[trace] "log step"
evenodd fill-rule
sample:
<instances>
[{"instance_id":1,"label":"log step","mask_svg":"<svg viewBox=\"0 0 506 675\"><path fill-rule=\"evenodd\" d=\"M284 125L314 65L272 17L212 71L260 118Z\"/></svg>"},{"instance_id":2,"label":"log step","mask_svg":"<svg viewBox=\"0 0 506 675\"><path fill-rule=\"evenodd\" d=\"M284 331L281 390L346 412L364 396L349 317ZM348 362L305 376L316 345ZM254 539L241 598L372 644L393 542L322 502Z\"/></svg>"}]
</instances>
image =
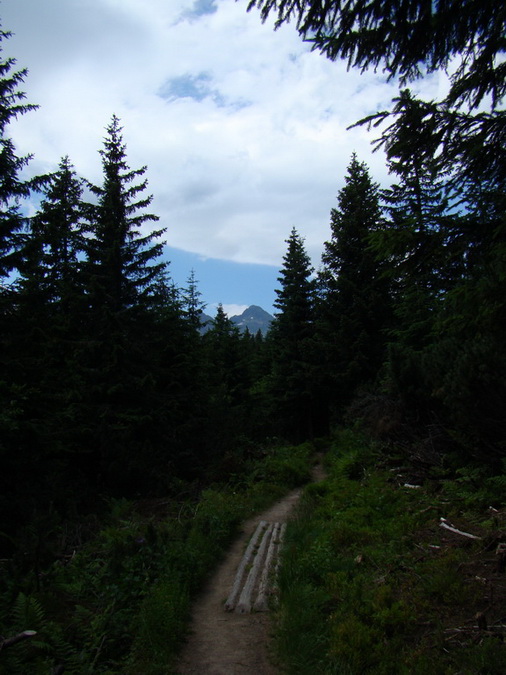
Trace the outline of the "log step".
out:
<instances>
[{"instance_id":1,"label":"log step","mask_svg":"<svg viewBox=\"0 0 506 675\"><path fill-rule=\"evenodd\" d=\"M274 586L279 564L279 555L286 527L285 523L269 523L262 520L258 525L247 547L237 571L233 586L225 604L225 610L243 614L253 611L269 611L269 600Z\"/></svg>"}]
</instances>

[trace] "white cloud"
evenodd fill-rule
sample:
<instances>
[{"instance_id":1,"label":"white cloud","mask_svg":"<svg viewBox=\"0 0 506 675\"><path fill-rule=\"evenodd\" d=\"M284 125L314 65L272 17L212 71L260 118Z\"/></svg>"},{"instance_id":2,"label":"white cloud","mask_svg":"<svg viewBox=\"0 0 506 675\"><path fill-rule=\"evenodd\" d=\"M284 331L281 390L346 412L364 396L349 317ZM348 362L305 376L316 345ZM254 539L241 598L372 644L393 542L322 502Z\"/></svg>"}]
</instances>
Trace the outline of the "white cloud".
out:
<instances>
[{"instance_id":1,"label":"white cloud","mask_svg":"<svg viewBox=\"0 0 506 675\"><path fill-rule=\"evenodd\" d=\"M269 24L262 25L258 12L247 13L244 0L27 0L3 0L0 9L3 27L17 34L3 45L4 54L16 57L18 68L28 67L30 72L24 86L28 100L42 107L12 125L11 133L21 153L35 153L34 171L53 169L67 153L79 172L91 180L100 180L101 169L98 151L113 112L121 118L131 167L148 166L149 189L154 195L153 209L161 218L170 245L205 256L244 262L279 264L286 248L285 240L294 225L304 237L314 260L319 258L324 240L329 236L329 217L353 150L370 165L375 180L387 180L382 154L371 155L370 136L363 128L345 131L355 120L387 105L397 90L378 75L347 72L344 64L330 62L303 44L291 25L274 32ZM423 84L437 92L437 80Z\"/></svg>"},{"instance_id":2,"label":"white cloud","mask_svg":"<svg viewBox=\"0 0 506 675\"><path fill-rule=\"evenodd\" d=\"M247 305L231 304L223 304L223 310L228 317L228 318L232 318L234 316L238 316L242 314L248 307ZM217 305L212 305L212 313L214 317L217 309Z\"/></svg>"}]
</instances>

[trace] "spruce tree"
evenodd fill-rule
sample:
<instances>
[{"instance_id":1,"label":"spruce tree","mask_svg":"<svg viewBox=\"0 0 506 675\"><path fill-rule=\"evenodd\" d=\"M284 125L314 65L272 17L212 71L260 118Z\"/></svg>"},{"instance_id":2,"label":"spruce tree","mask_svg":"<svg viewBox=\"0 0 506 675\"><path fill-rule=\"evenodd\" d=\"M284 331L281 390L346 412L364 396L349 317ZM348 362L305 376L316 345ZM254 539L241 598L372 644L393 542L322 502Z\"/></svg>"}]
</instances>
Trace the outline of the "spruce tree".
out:
<instances>
[{"instance_id":1,"label":"spruce tree","mask_svg":"<svg viewBox=\"0 0 506 675\"><path fill-rule=\"evenodd\" d=\"M248 383L242 357L243 351L241 338L238 329L228 317L220 302L209 328L202 337L205 359L204 365L208 404L208 461L212 461L216 466L224 461L229 465L232 455L237 454L238 438L247 430L247 420L243 417L247 399Z\"/></svg>"},{"instance_id":2,"label":"spruce tree","mask_svg":"<svg viewBox=\"0 0 506 675\"><path fill-rule=\"evenodd\" d=\"M444 176L439 174L437 163L423 154L410 151L426 142L420 123L424 112L412 98L410 92L406 91L401 94L405 104L396 142L390 149L389 170L398 179L394 185L383 191L383 198L389 219L387 226L375 234L373 241L375 252L389 260L389 273L392 283L395 323L390 334L390 352L388 361L391 383L407 409L416 417L425 419L432 414L430 398L425 380L424 352L434 340L434 320L439 307L459 272L452 259L452 240L460 217L450 209L451 192Z\"/></svg>"},{"instance_id":3,"label":"spruce tree","mask_svg":"<svg viewBox=\"0 0 506 675\"><path fill-rule=\"evenodd\" d=\"M210 328L203 337L212 374L211 378L216 385L217 399L221 398L224 405L233 408L242 402L243 380L240 369L240 337L239 330L228 317L220 302Z\"/></svg>"},{"instance_id":4,"label":"spruce tree","mask_svg":"<svg viewBox=\"0 0 506 675\"><path fill-rule=\"evenodd\" d=\"M183 292L183 308L186 318L195 330L199 331L202 327L201 316L206 306L200 299L202 295L198 288L198 282L195 277L195 271L192 269L187 280L187 285Z\"/></svg>"},{"instance_id":5,"label":"spruce tree","mask_svg":"<svg viewBox=\"0 0 506 675\"><path fill-rule=\"evenodd\" d=\"M391 320L389 284L384 275L384 262L379 261L371 248L371 239L383 226L379 186L372 181L366 163L360 163L354 153L349 164L344 186L338 194L338 206L331 211L331 239L325 243L322 257L323 267L320 273L320 287L318 332L321 345L323 371L322 378L327 381L327 389L334 408L334 414L340 414L359 388L374 381L384 358L386 336L385 332Z\"/></svg>"},{"instance_id":6,"label":"spruce tree","mask_svg":"<svg viewBox=\"0 0 506 675\"><path fill-rule=\"evenodd\" d=\"M470 186L465 198L465 212L457 222L452 232L451 246L458 264L454 265L453 283L445 294L433 322L434 341L426 351L423 363L429 393L435 406L442 406L439 416L457 438L466 455L501 471L505 454L503 441L506 431L504 404L506 397L506 351L504 345L504 326L506 322L506 281L505 274L506 248L504 243L506 194L484 176L481 182Z\"/></svg>"},{"instance_id":7,"label":"spruce tree","mask_svg":"<svg viewBox=\"0 0 506 675\"><path fill-rule=\"evenodd\" d=\"M40 455L59 455L63 463L65 454L78 453L82 448L78 440L77 411L82 393L80 354L83 348L83 316L85 309L79 257L84 252L82 185L68 159L64 157L55 173L47 177L39 210L30 220L25 243L23 247L19 278L16 284L19 333L17 340L18 348L21 352L17 369L26 383L31 383L30 416L27 426L38 431L31 441L32 449L36 448Z\"/></svg>"},{"instance_id":8,"label":"spruce tree","mask_svg":"<svg viewBox=\"0 0 506 675\"><path fill-rule=\"evenodd\" d=\"M81 266L80 257L86 248L83 195L83 181L77 177L74 169L68 157L63 157L56 172L46 177L46 183L42 190L42 200L37 214L30 220L27 241L24 251L24 261L21 271L20 288L30 294L40 293L44 298L46 303L53 308L54 312L71 317L74 313L70 306L82 293Z\"/></svg>"},{"instance_id":9,"label":"spruce tree","mask_svg":"<svg viewBox=\"0 0 506 675\"><path fill-rule=\"evenodd\" d=\"M4 43L12 34L0 29L0 326L0 463L2 468L0 472L0 530L5 531L16 527L20 519L29 517L30 506L25 493L20 496L20 491L33 467L34 450L31 446L31 431L26 421L31 415L29 408L37 382L23 378L27 355L23 348L25 344L23 323L20 316L18 296L14 286L21 261L21 250L27 237L23 230L27 222L22 210L22 203L39 184L40 180L23 180L22 172L29 163L31 156L18 157L14 143L8 134L10 124L20 116L36 109L35 105L24 103L25 95L19 88L28 73L26 69L14 71L15 59L3 57Z\"/></svg>"},{"instance_id":10,"label":"spruce tree","mask_svg":"<svg viewBox=\"0 0 506 675\"><path fill-rule=\"evenodd\" d=\"M103 182L100 186L88 184L98 201L88 207L90 235L88 239L85 272L88 305L87 316L89 335L86 362L88 382L88 416L96 421L89 439L95 454L90 459L101 473L102 479L128 490L135 471L137 434L151 419L150 405L154 396L158 355L150 350L155 324L155 310L159 307L160 288L166 285L166 263L159 261L164 246L158 240L165 230L141 234L141 228L145 223L157 221L159 217L145 212L153 198L141 196L148 183L145 179L135 183L146 172L146 166L136 170L129 169L119 121L115 115L109 126L102 151Z\"/></svg>"},{"instance_id":11,"label":"spruce tree","mask_svg":"<svg viewBox=\"0 0 506 675\"><path fill-rule=\"evenodd\" d=\"M16 72L12 72L16 62L14 58L0 59L0 282L11 272L16 269L19 263L19 251L22 241L21 231L25 223L20 207L20 201L29 196L31 189L38 184L38 180L27 181L22 179L20 174L30 161L31 156L18 157L12 139L7 136L8 125L19 116L36 109L35 105L22 103L26 95L17 88L24 80L28 71L24 69ZM11 33L0 30L0 54L3 50L2 42L9 38Z\"/></svg>"},{"instance_id":12,"label":"spruce tree","mask_svg":"<svg viewBox=\"0 0 506 675\"><path fill-rule=\"evenodd\" d=\"M315 360L313 339L314 335L314 300L315 284L312 277L313 269L302 239L294 227L287 241L288 247L278 279L281 288L276 289L277 298L274 304L277 311L269 334L269 347L271 351L272 365L270 376L268 380L268 392L272 413L273 428L290 440L300 441L313 435L314 431L315 395L315 383L313 377L313 368Z\"/></svg>"},{"instance_id":13,"label":"spruce tree","mask_svg":"<svg viewBox=\"0 0 506 675\"><path fill-rule=\"evenodd\" d=\"M132 183L145 174L147 167L131 170L126 162L126 147L123 141L119 118L113 116L100 154L102 158L103 182L100 186L89 184L89 188L99 201L89 207L92 234L88 248L89 298L95 313L101 313L104 321L108 322L140 306L147 306L152 298L156 296L156 283L167 264L158 260L163 252L163 244L159 240L166 229L157 230L142 236L140 229L145 223L159 220L157 216L143 212L152 202L152 196L145 197L141 196L147 186L146 178L136 185Z\"/></svg>"},{"instance_id":14,"label":"spruce tree","mask_svg":"<svg viewBox=\"0 0 506 675\"><path fill-rule=\"evenodd\" d=\"M295 228L293 228L289 237L286 241L288 248L283 260L283 264L278 281L281 287L275 290L277 297L274 303L276 311L274 330L276 334L293 340L294 344L299 344L312 334L314 302L313 294L314 290L314 283L311 278L314 271L304 245L304 241Z\"/></svg>"}]
</instances>

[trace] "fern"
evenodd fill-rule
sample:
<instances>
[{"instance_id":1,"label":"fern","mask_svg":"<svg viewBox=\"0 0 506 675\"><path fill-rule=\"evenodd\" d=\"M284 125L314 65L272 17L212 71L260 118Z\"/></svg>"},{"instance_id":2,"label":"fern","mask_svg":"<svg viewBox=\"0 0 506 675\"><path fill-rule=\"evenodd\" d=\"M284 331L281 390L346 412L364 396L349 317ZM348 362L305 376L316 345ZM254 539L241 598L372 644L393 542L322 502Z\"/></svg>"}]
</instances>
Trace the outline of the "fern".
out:
<instances>
[{"instance_id":1,"label":"fern","mask_svg":"<svg viewBox=\"0 0 506 675\"><path fill-rule=\"evenodd\" d=\"M72 653L72 649L63 636L63 629L53 622L47 620L44 609L40 601L34 597L20 592L16 598L11 609L11 621L2 629L6 634L14 635L25 630L32 630L37 633L31 640L21 642L0 653L0 675L24 675L28 672L32 675L47 675L55 664L65 663L65 672L71 675L77 675L77 658Z\"/></svg>"},{"instance_id":2,"label":"fern","mask_svg":"<svg viewBox=\"0 0 506 675\"><path fill-rule=\"evenodd\" d=\"M32 596L28 596L20 592L15 600L12 611L13 623L13 627L17 632L29 629L39 632L45 626L45 614L41 604L37 599Z\"/></svg>"}]
</instances>

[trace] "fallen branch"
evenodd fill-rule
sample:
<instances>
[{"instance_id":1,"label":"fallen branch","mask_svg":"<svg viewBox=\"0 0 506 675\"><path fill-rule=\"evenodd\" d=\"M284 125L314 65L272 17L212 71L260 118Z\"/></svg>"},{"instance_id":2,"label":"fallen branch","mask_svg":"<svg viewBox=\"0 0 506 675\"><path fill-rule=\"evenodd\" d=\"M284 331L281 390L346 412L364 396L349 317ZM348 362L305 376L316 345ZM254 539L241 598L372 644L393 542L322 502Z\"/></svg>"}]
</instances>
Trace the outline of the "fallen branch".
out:
<instances>
[{"instance_id":1,"label":"fallen branch","mask_svg":"<svg viewBox=\"0 0 506 675\"><path fill-rule=\"evenodd\" d=\"M441 518L440 527L441 527L458 535L477 540L481 540L481 537L462 531L456 528L451 525L443 518Z\"/></svg>"},{"instance_id":2,"label":"fallen branch","mask_svg":"<svg viewBox=\"0 0 506 675\"><path fill-rule=\"evenodd\" d=\"M17 643L25 640L31 638L37 634L37 632L32 630L25 630L25 631L9 638L1 639L0 644L0 650L7 648Z\"/></svg>"}]
</instances>

